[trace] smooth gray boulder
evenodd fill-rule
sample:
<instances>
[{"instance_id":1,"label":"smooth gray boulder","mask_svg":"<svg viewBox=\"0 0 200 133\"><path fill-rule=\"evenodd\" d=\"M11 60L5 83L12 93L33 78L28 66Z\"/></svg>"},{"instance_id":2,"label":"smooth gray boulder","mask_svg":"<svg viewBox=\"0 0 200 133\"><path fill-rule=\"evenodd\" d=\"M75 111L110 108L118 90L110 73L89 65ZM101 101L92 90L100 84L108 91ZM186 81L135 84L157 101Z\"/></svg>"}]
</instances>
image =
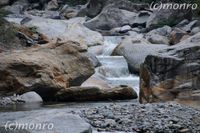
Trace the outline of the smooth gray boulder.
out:
<instances>
[{"instance_id":1,"label":"smooth gray boulder","mask_svg":"<svg viewBox=\"0 0 200 133\"><path fill-rule=\"evenodd\" d=\"M144 9L148 7L148 4L142 4L134 3L128 0L89 0L89 1L85 6L85 8L80 11L79 14L81 15L85 15L91 18L93 18L97 16L99 14L108 6L113 6L111 7L122 9L133 12L138 11L142 9Z\"/></svg>"},{"instance_id":2,"label":"smooth gray boulder","mask_svg":"<svg viewBox=\"0 0 200 133\"><path fill-rule=\"evenodd\" d=\"M167 47L167 45L162 45L152 44L147 41L143 39L135 39L129 36L125 38L120 45L118 45L116 49L114 51L112 55L117 55L124 56L127 61L129 66L129 70L134 73L136 72L137 73L139 72L140 66L144 61L147 55L149 55L151 53L155 53L157 51Z\"/></svg>"},{"instance_id":3,"label":"smooth gray boulder","mask_svg":"<svg viewBox=\"0 0 200 133\"><path fill-rule=\"evenodd\" d=\"M169 26L165 25L165 26L158 28L152 30L148 32L146 36L154 34L158 34L159 35L168 37L172 31L172 28Z\"/></svg>"},{"instance_id":4,"label":"smooth gray boulder","mask_svg":"<svg viewBox=\"0 0 200 133\"><path fill-rule=\"evenodd\" d=\"M36 92L29 92L22 94L20 97L20 99L24 101L26 103L38 103L43 102L42 97L41 99L41 95L40 97Z\"/></svg>"},{"instance_id":5,"label":"smooth gray boulder","mask_svg":"<svg viewBox=\"0 0 200 133\"><path fill-rule=\"evenodd\" d=\"M103 43L103 36L99 33L91 30L84 26L83 23L85 20L85 18L77 17L78 18L73 18L69 20L55 20L46 18L38 17L31 17L30 21L27 22L23 24L26 27L32 28L34 27L38 32L43 34L47 36L49 39L53 39L55 40L59 38L60 40L65 41L73 41L78 42L80 43L82 48L86 50L88 46L102 45ZM16 19L11 18L7 18L7 21L16 23L20 21L18 20L17 22Z\"/></svg>"},{"instance_id":6,"label":"smooth gray boulder","mask_svg":"<svg viewBox=\"0 0 200 133\"><path fill-rule=\"evenodd\" d=\"M37 111L21 112L2 113L1 116L1 126L6 126L4 127L8 130L7 131L2 127L1 129L0 127L0 132L1 130L6 131L1 133L92 133L92 129L90 125L91 124L86 123L80 116L66 113L66 111L65 110L57 109L59 110L53 109L51 110L41 110ZM11 130L9 130L8 121L11 123L14 122L13 127L15 127L20 128L21 126L20 132L14 132ZM39 128L41 127L36 125L41 124L43 128ZM11 118L9 118L8 115L11 116L13 117ZM24 127L23 124L26 124ZM35 125L36 126L31 126L31 125ZM43 125L47 125L43 127ZM19 125L22 124L22 126ZM7 127L6 125L7 122ZM31 128L34 127L33 129ZM6 117L5 115L6 113Z\"/></svg>"},{"instance_id":7,"label":"smooth gray boulder","mask_svg":"<svg viewBox=\"0 0 200 133\"><path fill-rule=\"evenodd\" d=\"M104 44L103 43L103 38L101 34L97 32L91 30L84 26L83 25L82 23L85 21L84 18L74 18L67 21L63 20L56 20L39 18L35 18L33 19L24 26L31 27L37 27L38 31L44 34L50 38L50 39L54 39L59 38L63 40L64 41L69 40L78 42L87 46L91 46Z\"/></svg>"},{"instance_id":8,"label":"smooth gray boulder","mask_svg":"<svg viewBox=\"0 0 200 133\"><path fill-rule=\"evenodd\" d=\"M191 20L192 18L192 12L191 14L190 10L182 10L178 9L180 10L166 9L162 9L160 10L153 10L153 12L150 16L147 22L147 28L152 29L157 27L161 27L165 25L173 26L177 24L181 21L185 19Z\"/></svg>"},{"instance_id":9,"label":"smooth gray boulder","mask_svg":"<svg viewBox=\"0 0 200 133\"><path fill-rule=\"evenodd\" d=\"M146 37L146 38L150 43L155 44L164 44L169 45L170 42L168 38L164 36L156 34L151 34L151 35Z\"/></svg>"},{"instance_id":10,"label":"smooth gray boulder","mask_svg":"<svg viewBox=\"0 0 200 133\"><path fill-rule=\"evenodd\" d=\"M84 23L85 26L93 30L98 30L96 29L105 30L111 30L112 28L121 27L125 25L130 24L134 21L136 16L137 16L137 13L128 11L129 10L125 10L117 8L110 6L108 6L104 8L104 9L99 15L92 19Z\"/></svg>"}]
</instances>

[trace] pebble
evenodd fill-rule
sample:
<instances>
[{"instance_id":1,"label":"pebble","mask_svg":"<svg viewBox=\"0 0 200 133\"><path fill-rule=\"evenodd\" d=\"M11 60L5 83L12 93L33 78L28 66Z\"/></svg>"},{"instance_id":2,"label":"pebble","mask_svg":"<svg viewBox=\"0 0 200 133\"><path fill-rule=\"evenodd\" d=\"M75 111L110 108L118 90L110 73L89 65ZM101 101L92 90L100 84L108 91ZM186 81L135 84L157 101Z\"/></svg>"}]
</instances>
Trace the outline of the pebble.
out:
<instances>
[{"instance_id":1,"label":"pebble","mask_svg":"<svg viewBox=\"0 0 200 133\"><path fill-rule=\"evenodd\" d=\"M174 132L186 133L192 131L191 133L196 133L200 132L200 125L198 120L193 118L200 118L200 109L197 109L178 104L174 103L164 103L152 104L142 105L137 103L135 104L129 104L118 106L107 106L92 108L85 110L81 111L80 116L87 120L95 129L99 131L110 132L116 131L116 133L121 132L125 132L140 133L138 132L149 133L161 132L164 133L176 133ZM94 109L96 113L88 113L93 112Z\"/></svg>"}]
</instances>

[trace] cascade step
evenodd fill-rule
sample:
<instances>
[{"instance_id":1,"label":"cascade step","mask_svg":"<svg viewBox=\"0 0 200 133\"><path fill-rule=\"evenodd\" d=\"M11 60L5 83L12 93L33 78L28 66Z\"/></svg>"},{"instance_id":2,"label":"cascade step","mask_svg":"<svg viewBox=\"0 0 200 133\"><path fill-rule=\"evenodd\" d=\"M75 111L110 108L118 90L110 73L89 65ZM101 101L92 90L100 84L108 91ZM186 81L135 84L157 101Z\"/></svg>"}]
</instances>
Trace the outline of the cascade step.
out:
<instances>
[{"instance_id":1,"label":"cascade step","mask_svg":"<svg viewBox=\"0 0 200 133\"><path fill-rule=\"evenodd\" d=\"M124 57L122 56L97 56L98 59L102 66L101 65L98 69L97 67L97 72L102 75L106 77L125 77L129 76L128 64L127 63Z\"/></svg>"},{"instance_id":2,"label":"cascade step","mask_svg":"<svg viewBox=\"0 0 200 133\"><path fill-rule=\"evenodd\" d=\"M123 85L127 85L131 87L135 90L138 95L139 93L139 80L140 80L138 76L133 75L129 75L128 77L111 78L106 78L106 80L110 85L114 87L116 86Z\"/></svg>"},{"instance_id":3,"label":"cascade step","mask_svg":"<svg viewBox=\"0 0 200 133\"><path fill-rule=\"evenodd\" d=\"M122 36L105 36L104 39L105 40L104 43L103 55L111 55L116 47L119 45L122 39Z\"/></svg>"}]
</instances>

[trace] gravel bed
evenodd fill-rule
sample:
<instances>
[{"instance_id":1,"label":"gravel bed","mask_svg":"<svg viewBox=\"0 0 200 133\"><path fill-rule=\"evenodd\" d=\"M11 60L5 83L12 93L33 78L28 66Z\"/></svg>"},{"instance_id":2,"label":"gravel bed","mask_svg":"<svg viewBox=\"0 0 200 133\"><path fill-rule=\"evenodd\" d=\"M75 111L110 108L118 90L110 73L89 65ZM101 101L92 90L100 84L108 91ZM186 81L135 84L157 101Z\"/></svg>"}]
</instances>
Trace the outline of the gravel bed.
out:
<instances>
[{"instance_id":1,"label":"gravel bed","mask_svg":"<svg viewBox=\"0 0 200 133\"><path fill-rule=\"evenodd\" d=\"M185 106L175 103L169 103L149 104L143 105L134 103L134 104L118 105L114 104L103 106L92 108L86 110L82 110L80 115L98 131L106 131L108 132L119 131L137 133L200 133L200 109L197 109Z\"/></svg>"}]
</instances>

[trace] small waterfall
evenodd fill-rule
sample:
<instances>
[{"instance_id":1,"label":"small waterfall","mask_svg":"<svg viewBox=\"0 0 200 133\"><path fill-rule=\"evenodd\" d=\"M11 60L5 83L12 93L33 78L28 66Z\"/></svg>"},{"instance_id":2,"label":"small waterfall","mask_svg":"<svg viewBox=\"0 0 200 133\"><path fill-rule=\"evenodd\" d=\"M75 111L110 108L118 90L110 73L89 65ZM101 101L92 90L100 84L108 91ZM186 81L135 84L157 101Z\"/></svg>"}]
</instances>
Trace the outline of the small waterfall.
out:
<instances>
[{"instance_id":1,"label":"small waterfall","mask_svg":"<svg viewBox=\"0 0 200 133\"><path fill-rule=\"evenodd\" d=\"M139 77L130 73L128 68L128 64L123 56L111 56L111 55L113 51L118 45L120 42L122 38L122 37L115 36L112 36L108 37L104 37L105 41L103 49L103 54L97 57L101 64L101 66L97 68L96 69L96 73L102 78L107 81L108 84L112 86L127 85L133 87L135 91L139 94Z\"/></svg>"},{"instance_id":2,"label":"small waterfall","mask_svg":"<svg viewBox=\"0 0 200 133\"><path fill-rule=\"evenodd\" d=\"M122 39L122 37L118 36L105 36L104 39L104 44L103 55L106 56L110 56L111 55L113 51L121 41Z\"/></svg>"}]
</instances>

